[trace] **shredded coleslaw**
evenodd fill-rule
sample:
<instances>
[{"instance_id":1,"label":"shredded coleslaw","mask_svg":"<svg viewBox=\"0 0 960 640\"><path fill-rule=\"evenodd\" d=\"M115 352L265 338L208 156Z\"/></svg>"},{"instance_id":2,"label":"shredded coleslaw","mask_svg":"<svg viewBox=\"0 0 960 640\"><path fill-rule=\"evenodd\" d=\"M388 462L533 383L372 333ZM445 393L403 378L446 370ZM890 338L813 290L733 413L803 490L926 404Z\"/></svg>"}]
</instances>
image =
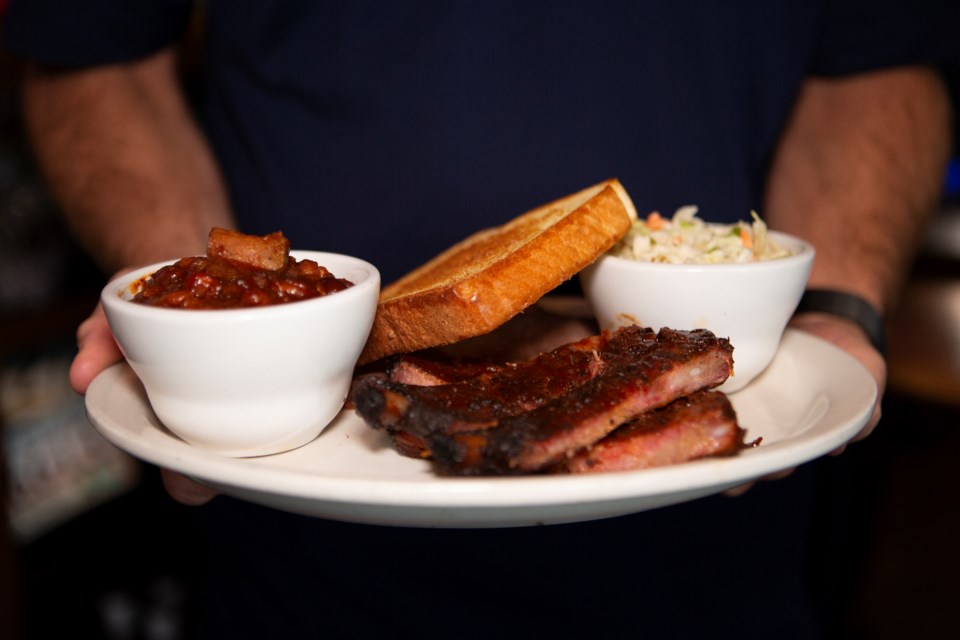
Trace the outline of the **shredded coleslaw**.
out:
<instances>
[{"instance_id":1,"label":"shredded coleslaw","mask_svg":"<svg viewBox=\"0 0 960 640\"><path fill-rule=\"evenodd\" d=\"M678 209L671 218L664 218L657 212L650 213L645 219L637 219L628 232L611 251L614 255L641 261L680 264L705 264L746 263L779 258L791 255L790 251L779 246L768 235L766 225L756 213L751 211L752 222L741 221L733 224L707 223L697 216L698 210L697 206L686 206Z\"/></svg>"}]
</instances>

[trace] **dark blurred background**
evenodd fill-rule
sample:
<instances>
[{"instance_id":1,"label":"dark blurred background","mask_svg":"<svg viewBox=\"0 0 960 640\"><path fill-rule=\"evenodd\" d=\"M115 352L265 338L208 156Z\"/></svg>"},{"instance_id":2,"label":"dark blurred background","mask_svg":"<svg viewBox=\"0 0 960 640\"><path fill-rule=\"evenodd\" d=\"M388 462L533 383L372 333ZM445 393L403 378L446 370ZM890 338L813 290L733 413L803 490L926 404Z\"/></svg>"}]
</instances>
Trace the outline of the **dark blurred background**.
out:
<instances>
[{"instance_id":1,"label":"dark blurred background","mask_svg":"<svg viewBox=\"0 0 960 640\"><path fill-rule=\"evenodd\" d=\"M86 421L82 400L68 388L67 375L77 325L93 309L104 278L72 243L29 157L18 118L17 81L21 70L18 61L0 57L0 472L5 507L0 512L0 637L11 639L63 637L173 639L191 637L194 549L191 509L173 503L162 490L156 469L133 460L103 441ZM958 629L955 604L960 600L960 506L954 469L960 459L960 156L945 177L943 202L890 329L890 384L880 428L867 440L850 447L842 457L823 460L838 495L823 496L824 520L833 524L817 531L823 561L811 570L825 574L834 591L837 638L954 637ZM960 72L951 71L955 96L960 86Z\"/></svg>"}]
</instances>

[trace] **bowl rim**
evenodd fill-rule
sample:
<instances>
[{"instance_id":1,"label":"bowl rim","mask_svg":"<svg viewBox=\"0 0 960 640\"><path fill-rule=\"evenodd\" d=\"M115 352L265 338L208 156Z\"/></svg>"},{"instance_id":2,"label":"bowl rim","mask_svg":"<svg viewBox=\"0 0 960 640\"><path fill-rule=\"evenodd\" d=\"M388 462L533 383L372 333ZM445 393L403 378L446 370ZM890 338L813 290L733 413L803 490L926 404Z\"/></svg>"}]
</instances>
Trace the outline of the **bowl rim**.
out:
<instances>
[{"instance_id":1,"label":"bowl rim","mask_svg":"<svg viewBox=\"0 0 960 640\"><path fill-rule=\"evenodd\" d=\"M222 322L229 319L253 319L281 314L287 315L317 311L316 307L350 304L354 298L363 299L370 294L370 288L375 289L378 295L380 286L380 273L377 267L364 259L342 253L308 250L291 250L291 256L300 259L311 259L328 268L338 277L342 277L332 268L323 264L322 260L342 261L344 265L368 271L366 277L353 286L335 293L290 303L227 309L180 309L137 304L123 297L132 282L180 259L174 258L138 267L110 279L101 290L100 300L104 308L133 316L160 318L174 322Z\"/></svg>"}]
</instances>

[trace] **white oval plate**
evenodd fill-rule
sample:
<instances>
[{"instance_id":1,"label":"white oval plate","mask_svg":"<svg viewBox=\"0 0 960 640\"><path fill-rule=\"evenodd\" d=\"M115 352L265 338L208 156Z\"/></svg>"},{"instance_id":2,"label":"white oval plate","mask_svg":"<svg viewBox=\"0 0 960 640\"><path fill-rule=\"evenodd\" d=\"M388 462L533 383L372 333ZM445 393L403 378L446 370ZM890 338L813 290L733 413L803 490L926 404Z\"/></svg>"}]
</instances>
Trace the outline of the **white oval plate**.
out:
<instances>
[{"instance_id":1,"label":"white oval plate","mask_svg":"<svg viewBox=\"0 0 960 640\"><path fill-rule=\"evenodd\" d=\"M568 476L473 478L445 478L434 475L428 462L404 457L394 451L385 435L366 426L353 411L343 411L315 441L293 451L259 458L226 458L190 446L166 430L152 413L139 381L124 363L103 371L92 383L86 397L87 414L95 428L117 447L147 462L183 473L232 496L295 513L359 523L433 527L502 527L582 521L628 514L686 501L722 491L782 469L793 467L828 453L856 435L868 421L878 397L874 380L858 362L829 343L795 330L787 331L773 364L747 388L730 396L749 440L762 438L761 445L730 458L706 459L668 467L637 471Z\"/></svg>"}]
</instances>

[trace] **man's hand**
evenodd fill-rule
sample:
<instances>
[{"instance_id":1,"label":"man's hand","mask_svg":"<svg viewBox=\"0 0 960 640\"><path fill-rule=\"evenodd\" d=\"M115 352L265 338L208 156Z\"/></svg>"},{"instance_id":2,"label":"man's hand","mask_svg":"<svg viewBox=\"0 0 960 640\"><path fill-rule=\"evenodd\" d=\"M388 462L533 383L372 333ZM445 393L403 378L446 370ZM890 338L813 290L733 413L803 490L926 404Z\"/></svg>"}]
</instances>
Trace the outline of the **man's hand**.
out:
<instances>
[{"instance_id":1,"label":"man's hand","mask_svg":"<svg viewBox=\"0 0 960 640\"><path fill-rule=\"evenodd\" d=\"M166 469L161 469L161 476L165 487L170 496L176 501L188 506L199 506L205 504L217 496L218 492L179 473Z\"/></svg>"},{"instance_id":2,"label":"man's hand","mask_svg":"<svg viewBox=\"0 0 960 640\"><path fill-rule=\"evenodd\" d=\"M864 331L852 321L833 315L822 313L807 313L794 317L790 326L805 331L821 338L837 346L859 361L873 377L877 385L878 402L870 419L858 435L853 438L851 442L863 439L869 435L879 422L881 415L881 404L879 399L883 397L886 385L887 367L883 356L875 349ZM841 447L833 452L834 455L841 453L845 447Z\"/></svg>"},{"instance_id":3,"label":"man's hand","mask_svg":"<svg viewBox=\"0 0 960 640\"><path fill-rule=\"evenodd\" d=\"M101 306L99 304L90 317L81 324L77 332L78 352L70 367L70 384L77 393L85 394L90 384L99 373L108 367L122 360L122 355L114 339ZM178 473L163 469L161 473L165 487L171 496L177 501L187 505L202 505L217 495L216 492Z\"/></svg>"},{"instance_id":4,"label":"man's hand","mask_svg":"<svg viewBox=\"0 0 960 640\"><path fill-rule=\"evenodd\" d=\"M885 390L887 369L883 356L875 349L864 331L852 321L833 315L822 313L806 313L794 317L790 323L791 327L802 330L821 338L837 346L856 359L866 368L877 384L878 400L871 417L860 432L852 439L847 444L867 437L877 425L881 416L881 399ZM725 495L732 497L741 495L756 483L747 483L726 491ZM777 480L789 476L796 468L789 468L762 478L762 480ZM838 455L845 450L846 444L830 452L830 455Z\"/></svg>"},{"instance_id":5,"label":"man's hand","mask_svg":"<svg viewBox=\"0 0 960 640\"><path fill-rule=\"evenodd\" d=\"M99 373L111 365L122 360L122 355L113 337L106 319L102 306L98 304L92 315L80 325L77 331L78 354L72 363L69 374L71 386L78 394L85 394L90 384Z\"/></svg>"}]
</instances>

